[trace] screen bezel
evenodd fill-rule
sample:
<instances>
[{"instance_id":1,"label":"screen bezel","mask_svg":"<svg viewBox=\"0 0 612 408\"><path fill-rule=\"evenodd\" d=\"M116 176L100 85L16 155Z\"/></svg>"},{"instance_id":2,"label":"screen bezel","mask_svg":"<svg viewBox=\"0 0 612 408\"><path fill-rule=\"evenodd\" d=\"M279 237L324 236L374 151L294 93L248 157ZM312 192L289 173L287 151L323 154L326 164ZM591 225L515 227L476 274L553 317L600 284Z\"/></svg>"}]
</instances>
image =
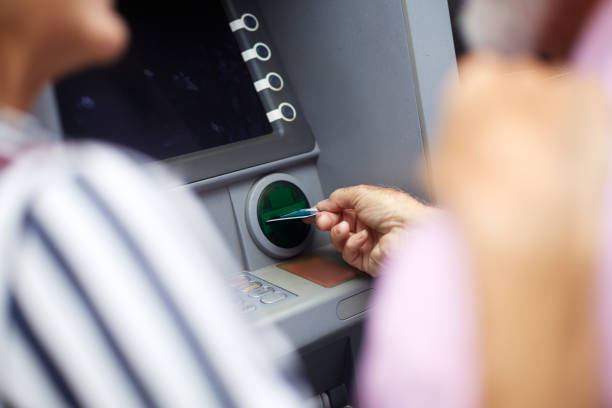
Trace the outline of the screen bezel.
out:
<instances>
[{"instance_id":1,"label":"screen bezel","mask_svg":"<svg viewBox=\"0 0 612 408\"><path fill-rule=\"evenodd\" d=\"M285 72L277 50L272 41L262 15L254 2L247 0L219 0L226 11L228 28L230 22L247 13L255 15L259 21L259 28L255 31L240 30L234 33L241 52L250 48L255 44L261 42L269 46L273 55L268 61L252 60L245 63L254 82L265 77L270 71L282 75L284 86L280 91L264 90L257 94L266 112L274 110L282 103L287 102L293 105L297 113L295 120L288 122L280 120L271 123L272 133L244 141L186 154L160 161L166 164L187 183L191 183L231 173L313 151L315 147L315 141L298 100L293 91L290 81Z\"/></svg>"}]
</instances>

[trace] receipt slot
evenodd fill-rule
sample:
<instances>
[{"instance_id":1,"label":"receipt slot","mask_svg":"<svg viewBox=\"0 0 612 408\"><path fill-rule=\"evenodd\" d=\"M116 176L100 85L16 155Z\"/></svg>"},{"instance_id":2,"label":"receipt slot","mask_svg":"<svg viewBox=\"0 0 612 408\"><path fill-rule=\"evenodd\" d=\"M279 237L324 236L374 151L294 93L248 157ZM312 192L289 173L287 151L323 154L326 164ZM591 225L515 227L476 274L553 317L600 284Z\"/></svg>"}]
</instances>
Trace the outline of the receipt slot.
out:
<instances>
[{"instance_id":1,"label":"receipt slot","mask_svg":"<svg viewBox=\"0 0 612 408\"><path fill-rule=\"evenodd\" d=\"M246 214L247 225L252 238L259 248L272 257L279 259L289 258L299 254L306 248L312 238L313 232L311 225L306 224L301 220L290 220L281 222L267 223L269 220L296 210L310 207L310 202L299 180L292 176L285 174L273 174L263 178L254 184L250 191L247 199Z\"/></svg>"}]
</instances>

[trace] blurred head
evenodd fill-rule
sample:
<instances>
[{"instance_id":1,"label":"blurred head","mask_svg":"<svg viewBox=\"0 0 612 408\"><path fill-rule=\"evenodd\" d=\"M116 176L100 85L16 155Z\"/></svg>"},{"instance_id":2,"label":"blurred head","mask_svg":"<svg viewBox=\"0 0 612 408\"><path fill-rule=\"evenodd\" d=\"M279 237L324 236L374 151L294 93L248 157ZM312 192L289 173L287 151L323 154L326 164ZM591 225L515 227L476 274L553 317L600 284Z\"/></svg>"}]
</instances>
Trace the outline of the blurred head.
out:
<instances>
[{"instance_id":1,"label":"blurred head","mask_svg":"<svg viewBox=\"0 0 612 408\"><path fill-rule=\"evenodd\" d=\"M600 0L470 0L466 6L462 18L463 32L468 43L476 50L489 50L511 55L537 53L551 59L562 59L567 57L589 16Z\"/></svg>"},{"instance_id":2,"label":"blurred head","mask_svg":"<svg viewBox=\"0 0 612 408\"><path fill-rule=\"evenodd\" d=\"M0 0L0 56L3 60L0 72L0 80L4 89L18 86L19 81L44 82L88 65L113 61L121 54L127 43L128 31L120 16L114 11L112 0Z\"/></svg>"}]
</instances>

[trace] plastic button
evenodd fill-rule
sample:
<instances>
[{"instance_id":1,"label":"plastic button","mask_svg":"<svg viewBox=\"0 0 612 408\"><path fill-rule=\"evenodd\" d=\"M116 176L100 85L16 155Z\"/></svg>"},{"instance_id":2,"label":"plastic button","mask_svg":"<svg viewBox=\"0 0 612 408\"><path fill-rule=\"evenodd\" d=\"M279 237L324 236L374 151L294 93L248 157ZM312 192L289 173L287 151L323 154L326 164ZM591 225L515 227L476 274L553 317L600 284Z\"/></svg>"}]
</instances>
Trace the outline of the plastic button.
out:
<instances>
[{"instance_id":1,"label":"plastic button","mask_svg":"<svg viewBox=\"0 0 612 408\"><path fill-rule=\"evenodd\" d=\"M281 77L276 74L270 74L268 77L268 81L270 85L270 87L274 90L280 90L283 86L283 81Z\"/></svg>"},{"instance_id":2,"label":"plastic button","mask_svg":"<svg viewBox=\"0 0 612 408\"><path fill-rule=\"evenodd\" d=\"M290 121L295 119L296 115L296 113L294 109L291 105L287 104L286 104L282 106L281 111L282 115L285 119Z\"/></svg>"},{"instance_id":3,"label":"plastic button","mask_svg":"<svg viewBox=\"0 0 612 408\"><path fill-rule=\"evenodd\" d=\"M273 292L273 289L272 289L268 287L261 287L251 291L249 294L250 297L255 298L259 298L265 295Z\"/></svg>"},{"instance_id":4,"label":"plastic button","mask_svg":"<svg viewBox=\"0 0 612 408\"><path fill-rule=\"evenodd\" d=\"M246 293L254 289L256 289L262 286L261 283L257 282L248 282L239 286L238 288L241 292Z\"/></svg>"},{"instance_id":5,"label":"plastic button","mask_svg":"<svg viewBox=\"0 0 612 408\"><path fill-rule=\"evenodd\" d=\"M244 24L246 28L253 31L257 29L259 24L255 16L249 14L245 14L242 19Z\"/></svg>"},{"instance_id":6,"label":"plastic button","mask_svg":"<svg viewBox=\"0 0 612 408\"><path fill-rule=\"evenodd\" d=\"M261 302L265 304L271 304L276 303L283 300L287 298L287 295L283 293L276 292L263 296L260 300Z\"/></svg>"},{"instance_id":7,"label":"plastic button","mask_svg":"<svg viewBox=\"0 0 612 408\"><path fill-rule=\"evenodd\" d=\"M262 44L257 46L255 50L259 58L263 59L264 60L269 58L270 56L270 50L264 45Z\"/></svg>"},{"instance_id":8,"label":"plastic button","mask_svg":"<svg viewBox=\"0 0 612 408\"><path fill-rule=\"evenodd\" d=\"M245 313L249 313L255 311L257 307L255 305L249 304L251 305L246 305L242 308L242 312Z\"/></svg>"},{"instance_id":9,"label":"plastic button","mask_svg":"<svg viewBox=\"0 0 612 408\"><path fill-rule=\"evenodd\" d=\"M230 280L230 284L233 286L237 286L251 281L251 279L249 276L245 275L240 275Z\"/></svg>"}]
</instances>

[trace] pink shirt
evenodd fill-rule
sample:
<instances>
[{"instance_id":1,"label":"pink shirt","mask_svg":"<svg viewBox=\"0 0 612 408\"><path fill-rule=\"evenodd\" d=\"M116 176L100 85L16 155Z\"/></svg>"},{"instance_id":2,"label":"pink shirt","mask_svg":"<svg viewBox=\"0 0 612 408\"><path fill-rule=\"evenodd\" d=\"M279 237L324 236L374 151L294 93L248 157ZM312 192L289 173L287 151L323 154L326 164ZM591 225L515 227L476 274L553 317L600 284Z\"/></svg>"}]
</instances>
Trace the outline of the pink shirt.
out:
<instances>
[{"instance_id":1,"label":"pink shirt","mask_svg":"<svg viewBox=\"0 0 612 408\"><path fill-rule=\"evenodd\" d=\"M357 382L360 406L377 408L409 406L434 408L439 407L475 407L479 405L480 390L476 315L471 291L470 272L460 234L449 218L440 218L426 222L410 231L388 262L376 284L376 291L366 333L363 357ZM604 0L602 7L596 15L578 46L574 61L577 68L594 73L603 80L612 99L612 0ZM612 247L601 251L600 285L597 298L604 357L603 374L607 405L612 407ZM604 215L603 243L612 244L612 169Z\"/></svg>"},{"instance_id":2,"label":"pink shirt","mask_svg":"<svg viewBox=\"0 0 612 408\"><path fill-rule=\"evenodd\" d=\"M610 166L602 223L602 247L600 253L600 264L596 298L599 323L602 354L602 384L607 406L612 406L612 250L610 246L612 242L612 166ZM578 69L596 75L603 83L612 104L612 47L610 43L612 36L612 1L606 0L588 28L585 32L574 56L574 64Z\"/></svg>"},{"instance_id":3,"label":"pink shirt","mask_svg":"<svg viewBox=\"0 0 612 408\"><path fill-rule=\"evenodd\" d=\"M377 281L374 303L370 313L358 383L360 407L392 408L403 407L441 407L466 408L477 406L478 391L476 333L468 267L457 231L448 218L437 218L412 229L385 267L382 275Z\"/></svg>"}]
</instances>

